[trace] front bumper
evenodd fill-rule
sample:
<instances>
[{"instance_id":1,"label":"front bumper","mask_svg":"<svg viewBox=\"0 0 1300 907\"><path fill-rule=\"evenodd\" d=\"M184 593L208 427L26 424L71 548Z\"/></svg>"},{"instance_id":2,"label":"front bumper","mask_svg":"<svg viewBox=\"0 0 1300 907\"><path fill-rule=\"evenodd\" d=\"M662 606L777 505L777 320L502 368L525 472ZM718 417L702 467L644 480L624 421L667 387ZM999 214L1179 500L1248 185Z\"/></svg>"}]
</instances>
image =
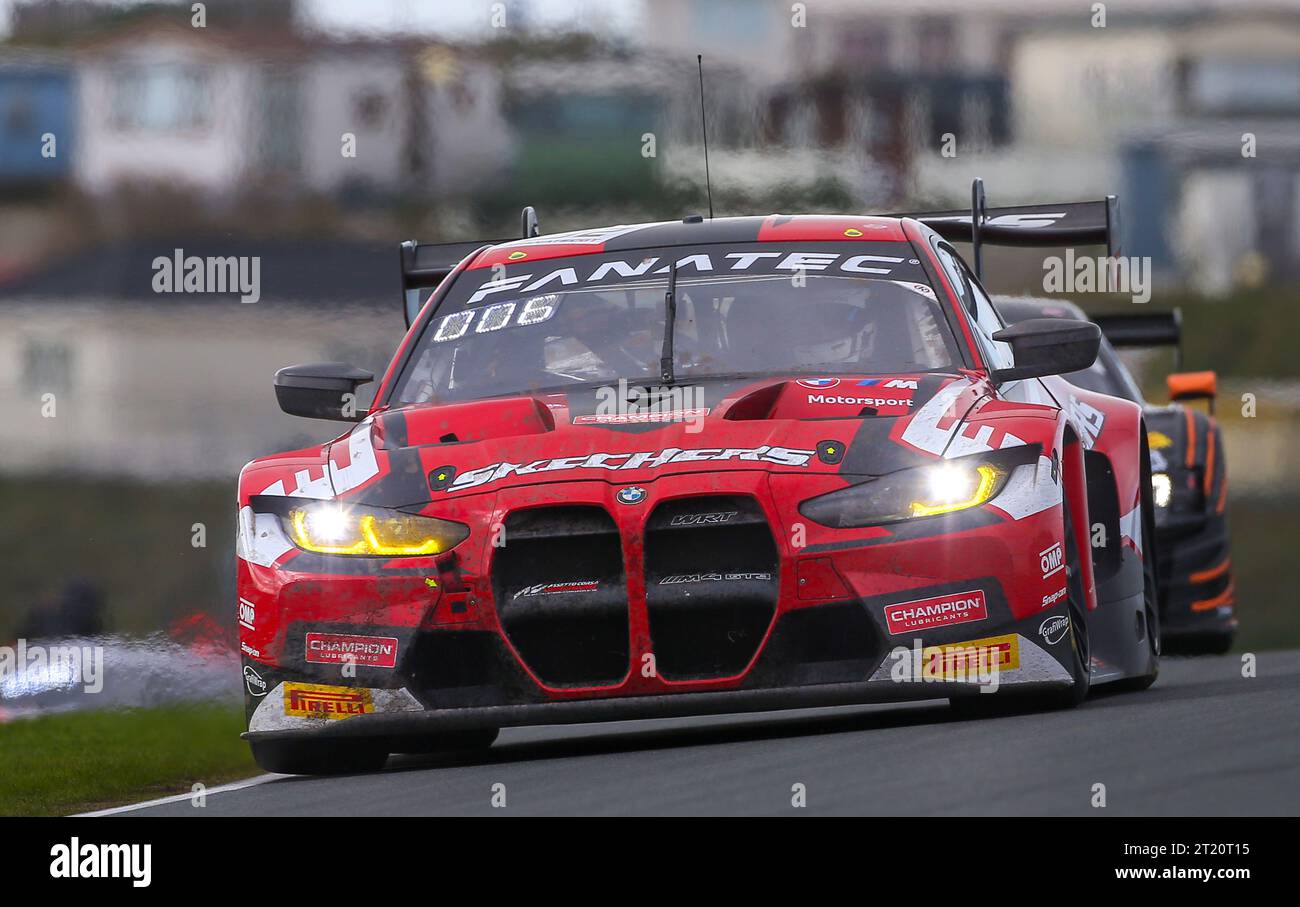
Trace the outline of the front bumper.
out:
<instances>
[{"instance_id":1,"label":"front bumper","mask_svg":"<svg viewBox=\"0 0 1300 907\"><path fill-rule=\"evenodd\" d=\"M973 692L959 680L896 682L887 669L895 649L916 647L936 658L976 640L1007 654L997 682L1026 690L1070 685L1068 637L1043 629L1065 614L1064 572L1042 564L1060 540L1060 512L1054 508L1016 520L981 509L888 530L843 531L807 525L796 504L821 488L785 487L793 478L739 471L711 477L704 495L698 477L665 477L646 484L646 499L637 507L617 502L618 485L584 481L485 494L482 507L505 529L505 547L464 545L453 570L445 563L380 565L374 574L323 575L293 570L301 558L270 568L241 567L240 594L273 619L245 638L248 725L252 735L403 735L461 729L941 698ZM392 662L361 660L344 676L339 663L311 659L308 638L315 634L393 641ZM286 705L285 684L369 691L363 703L338 694L351 716L320 717ZM952 601L969 611L943 613Z\"/></svg>"},{"instance_id":2,"label":"front bumper","mask_svg":"<svg viewBox=\"0 0 1300 907\"><path fill-rule=\"evenodd\" d=\"M891 682L886 676L864 681L766 689L739 689L722 691L528 703L522 704L421 709L411 698L392 711L360 715L348 720L310 719L294 727L254 721L243 737L249 741L371 739L393 744L405 738L419 739L470 730L749 713L792 709L919 701L991 694L979 683L948 681ZM1034 670L1018 669L1026 675L1014 682L1016 693L1035 693L1066 689L1073 684L1069 675L1044 653L1034 659ZM284 689L278 686L265 701L272 715L278 713ZM1022 653L1032 644L1022 636L1017 640Z\"/></svg>"},{"instance_id":3,"label":"front bumper","mask_svg":"<svg viewBox=\"0 0 1300 907\"><path fill-rule=\"evenodd\" d=\"M1235 590L1226 518L1221 514L1210 515L1168 522L1157 529L1157 548L1160 556L1159 597L1161 604L1162 634L1167 641L1208 636L1232 635L1237 627Z\"/></svg>"}]
</instances>

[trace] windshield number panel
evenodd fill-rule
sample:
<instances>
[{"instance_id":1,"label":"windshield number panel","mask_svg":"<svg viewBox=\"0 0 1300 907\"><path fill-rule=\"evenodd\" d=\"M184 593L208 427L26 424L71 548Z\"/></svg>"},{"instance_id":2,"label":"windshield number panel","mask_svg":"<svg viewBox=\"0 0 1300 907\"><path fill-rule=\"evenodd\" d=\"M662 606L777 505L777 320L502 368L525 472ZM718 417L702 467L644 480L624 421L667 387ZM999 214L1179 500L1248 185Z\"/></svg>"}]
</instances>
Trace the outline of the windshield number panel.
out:
<instances>
[{"instance_id":1,"label":"windshield number panel","mask_svg":"<svg viewBox=\"0 0 1300 907\"><path fill-rule=\"evenodd\" d=\"M512 326L528 326L543 323L554 316L560 302L560 295L549 294L520 301L495 303L479 309L468 309L445 316L439 323L432 338L435 344L458 340L465 336L473 324L475 333L482 334L490 333Z\"/></svg>"}]
</instances>

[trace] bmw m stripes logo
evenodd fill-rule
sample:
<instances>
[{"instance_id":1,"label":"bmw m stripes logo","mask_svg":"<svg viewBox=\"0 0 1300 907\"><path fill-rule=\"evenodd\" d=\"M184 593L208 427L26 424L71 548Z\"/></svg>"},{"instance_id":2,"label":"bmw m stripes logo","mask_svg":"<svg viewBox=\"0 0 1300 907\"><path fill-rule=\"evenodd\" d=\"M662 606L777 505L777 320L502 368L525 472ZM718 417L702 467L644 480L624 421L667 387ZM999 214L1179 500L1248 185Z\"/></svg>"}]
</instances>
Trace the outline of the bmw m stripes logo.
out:
<instances>
[{"instance_id":1,"label":"bmw m stripes logo","mask_svg":"<svg viewBox=\"0 0 1300 907\"><path fill-rule=\"evenodd\" d=\"M640 503L646 498L647 494L646 489L636 486L632 486L621 489L616 495L616 499L619 503L631 505Z\"/></svg>"}]
</instances>

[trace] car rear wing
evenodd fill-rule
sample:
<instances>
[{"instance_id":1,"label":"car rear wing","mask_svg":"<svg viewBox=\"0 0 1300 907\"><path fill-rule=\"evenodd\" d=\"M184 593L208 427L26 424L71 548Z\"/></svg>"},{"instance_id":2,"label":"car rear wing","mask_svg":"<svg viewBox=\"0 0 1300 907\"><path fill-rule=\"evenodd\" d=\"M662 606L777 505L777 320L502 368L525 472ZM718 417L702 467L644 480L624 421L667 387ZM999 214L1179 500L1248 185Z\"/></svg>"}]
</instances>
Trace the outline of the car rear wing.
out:
<instances>
[{"instance_id":1,"label":"car rear wing","mask_svg":"<svg viewBox=\"0 0 1300 907\"><path fill-rule=\"evenodd\" d=\"M412 239L399 244L404 315L407 326L411 325L430 292L435 289L465 258L495 243L475 242L466 242L431 244L420 244Z\"/></svg>"},{"instance_id":2,"label":"car rear wing","mask_svg":"<svg viewBox=\"0 0 1300 907\"><path fill-rule=\"evenodd\" d=\"M399 244L399 257L404 318L408 329L414 321L429 294L466 258L485 248L513 240L503 240L421 244L412 239ZM535 209L527 206L521 214L521 231L525 239L541 234Z\"/></svg>"},{"instance_id":3,"label":"car rear wing","mask_svg":"<svg viewBox=\"0 0 1300 907\"><path fill-rule=\"evenodd\" d=\"M1175 348L1176 370L1181 370L1181 337L1182 317L1180 308L1164 312L1152 312L1091 315L1091 320L1098 325L1113 347L1146 347L1171 346Z\"/></svg>"},{"instance_id":4,"label":"car rear wing","mask_svg":"<svg viewBox=\"0 0 1300 907\"><path fill-rule=\"evenodd\" d=\"M1121 234L1118 198L1114 195L1095 201L1038 204L988 208L982 179L976 178L972 184L972 203L970 209L934 212L906 213L897 216L915 218L949 241L969 242L973 245L972 265L977 277L982 277L982 245L987 244L1024 247L1105 245L1108 256L1114 258L1120 254Z\"/></svg>"}]
</instances>

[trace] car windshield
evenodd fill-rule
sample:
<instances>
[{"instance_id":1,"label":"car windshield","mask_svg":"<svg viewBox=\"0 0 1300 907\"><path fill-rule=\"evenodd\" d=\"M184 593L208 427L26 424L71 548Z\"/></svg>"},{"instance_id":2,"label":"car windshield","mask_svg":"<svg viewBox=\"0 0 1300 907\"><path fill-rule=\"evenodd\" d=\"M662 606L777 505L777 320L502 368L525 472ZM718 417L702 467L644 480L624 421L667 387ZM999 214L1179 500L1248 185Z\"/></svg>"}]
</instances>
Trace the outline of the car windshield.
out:
<instances>
[{"instance_id":1,"label":"car windshield","mask_svg":"<svg viewBox=\"0 0 1300 907\"><path fill-rule=\"evenodd\" d=\"M394 405L475 398L593 383L658 380L664 335L669 262L677 261L677 314L674 335L674 371L678 382L715 376L800 374L911 373L954 370L960 361L950 324L909 247L898 243L847 243L780 246L764 243L581 255L464 272L444 298L405 365L392 398Z\"/></svg>"}]
</instances>

